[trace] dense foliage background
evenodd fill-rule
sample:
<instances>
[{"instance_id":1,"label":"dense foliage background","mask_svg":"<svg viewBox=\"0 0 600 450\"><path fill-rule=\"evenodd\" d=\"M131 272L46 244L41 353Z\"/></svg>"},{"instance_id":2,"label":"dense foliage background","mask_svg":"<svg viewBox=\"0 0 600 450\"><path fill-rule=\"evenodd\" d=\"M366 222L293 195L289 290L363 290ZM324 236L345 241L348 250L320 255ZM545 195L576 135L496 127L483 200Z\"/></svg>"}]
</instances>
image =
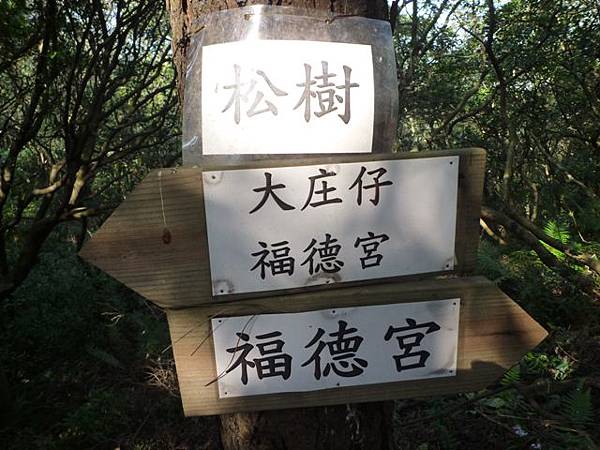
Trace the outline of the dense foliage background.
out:
<instances>
[{"instance_id":1,"label":"dense foliage background","mask_svg":"<svg viewBox=\"0 0 600 450\"><path fill-rule=\"evenodd\" d=\"M183 419L164 313L77 258L76 250L150 168L177 164L179 153L179 121L167 15L161 2L38 0L0 0L0 169L0 399L2 418L0 440L8 449L81 448L219 448L216 426L212 418ZM597 0L549 1L406 0L392 3L401 110L396 151L411 151L476 146L488 149L479 268L550 331L550 337L488 390L471 394L397 402L396 440L399 449L509 448L588 449L600 445L600 311L600 5Z\"/></svg>"}]
</instances>

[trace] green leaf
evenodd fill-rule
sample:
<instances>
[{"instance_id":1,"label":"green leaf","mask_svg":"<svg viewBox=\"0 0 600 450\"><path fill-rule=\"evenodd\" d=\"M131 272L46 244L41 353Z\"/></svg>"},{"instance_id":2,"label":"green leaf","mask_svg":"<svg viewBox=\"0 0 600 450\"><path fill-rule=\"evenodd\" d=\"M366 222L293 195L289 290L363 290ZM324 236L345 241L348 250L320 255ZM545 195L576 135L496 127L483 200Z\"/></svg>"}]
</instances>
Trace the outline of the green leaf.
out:
<instances>
[{"instance_id":1,"label":"green leaf","mask_svg":"<svg viewBox=\"0 0 600 450\"><path fill-rule=\"evenodd\" d=\"M494 409L498 409L502 408L506 405L506 401L500 397L494 397L492 398L486 399L482 401L482 404L490 408Z\"/></svg>"},{"instance_id":2,"label":"green leaf","mask_svg":"<svg viewBox=\"0 0 600 450\"><path fill-rule=\"evenodd\" d=\"M559 241L563 244L568 244L571 239L571 236L566 226L565 225L554 220L551 220L545 225L544 230L545 233L554 239Z\"/></svg>"},{"instance_id":3,"label":"green leaf","mask_svg":"<svg viewBox=\"0 0 600 450\"><path fill-rule=\"evenodd\" d=\"M501 381L502 386L503 385L511 385L519 382L521 378L521 371L519 366L517 365L518 366L514 366L505 373Z\"/></svg>"},{"instance_id":4,"label":"green leaf","mask_svg":"<svg viewBox=\"0 0 600 450\"><path fill-rule=\"evenodd\" d=\"M564 414L573 424L583 425L591 423L593 419L593 409L591 396L591 392L589 388L584 389L581 383L576 389L568 393L564 401Z\"/></svg>"}]
</instances>

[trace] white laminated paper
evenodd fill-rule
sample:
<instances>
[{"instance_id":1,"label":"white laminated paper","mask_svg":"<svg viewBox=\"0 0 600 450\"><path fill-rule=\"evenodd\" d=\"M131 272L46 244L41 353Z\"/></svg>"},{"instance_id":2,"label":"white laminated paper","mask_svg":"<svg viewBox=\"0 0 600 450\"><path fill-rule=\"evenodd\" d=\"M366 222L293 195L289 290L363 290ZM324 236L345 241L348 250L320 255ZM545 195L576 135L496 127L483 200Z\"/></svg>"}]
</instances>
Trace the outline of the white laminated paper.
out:
<instances>
[{"instance_id":1,"label":"white laminated paper","mask_svg":"<svg viewBox=\"0 0 600 450\"><path fill-rule=\"evenodd\" d=\"M202 66L202 147L204 155L219 154L342 153L371 152L374 114L374 81L371 45L295 40L245 40L247 41L216 44L203 47Z\"/></svg>"},{"instance_id":2,"label":"white laminated paper","mask_svg":"<svg viewBox=\"0 0 600 450\"><path fill-rule=\"evenodd\" d=\"M340 282L376 279L449 270L454 267L454 261L459 157L445 157L261 169L203 172L203 184L213 295L219 295L277 290Z\"/></svg>"},{"instance_id":3,"label":"white laminated paper","mask_svg":"<svg viewBox=\"0 0 600 450\"><path fill-rule=\"evenodd\" d=\"M456 372L460 298L433 301L322 310L301 313L269 314L212 319L212 325L219 394L220 398L277 393L310 391L340 387L454 376Z\"/></svg>"}]
</instances>

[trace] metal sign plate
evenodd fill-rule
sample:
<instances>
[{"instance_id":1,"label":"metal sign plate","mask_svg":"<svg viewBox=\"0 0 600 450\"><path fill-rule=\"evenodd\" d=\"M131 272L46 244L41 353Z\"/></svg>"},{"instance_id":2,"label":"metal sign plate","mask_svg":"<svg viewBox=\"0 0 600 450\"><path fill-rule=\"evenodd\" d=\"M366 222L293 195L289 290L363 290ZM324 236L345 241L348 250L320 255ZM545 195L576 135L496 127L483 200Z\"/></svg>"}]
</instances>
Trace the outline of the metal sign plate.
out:
<instances>
[{"instance_id":1,"label":"metal sign plate","mask_svg":"<svg viewBox=\"0 0 600 450\"><path fill-rule=\"evenodd\" d=\"M456 370L460 299L334 309L288 314L265 314L213 319L212 324L218 383L220 398L229 397L315 390L408 380L455 376Z\"/></svg>"},{"instance_id":2,"label":"metal sign plate","mask_svg":"<svg viewBox=\"0 0 600 450\"><path fill-rule=\"evenodd\" d=\"M450 270L454 267L458 172L458 156L384 161L264 169L232 170L202 173L213 296L277 290L332 283L384 278Z\"/></svg>"}]
</instances>

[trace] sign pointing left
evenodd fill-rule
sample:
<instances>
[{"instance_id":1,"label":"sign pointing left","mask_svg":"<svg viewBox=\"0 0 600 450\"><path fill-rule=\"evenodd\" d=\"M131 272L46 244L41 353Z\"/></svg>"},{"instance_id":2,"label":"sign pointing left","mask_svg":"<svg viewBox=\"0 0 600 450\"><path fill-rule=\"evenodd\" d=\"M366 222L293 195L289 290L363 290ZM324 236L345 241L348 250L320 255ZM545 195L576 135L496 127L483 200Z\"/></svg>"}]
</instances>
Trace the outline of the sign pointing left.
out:
<instances>
[{"instance_id":1,"label":"sign pointing left","mask_svg":"<svg viewBox=\"0 0 600 450\"><path fill-rule=\"evenodd\" d=\"M205 227L202 211L203 200L201 171L190 169L162 169L151 173L145 178L85 245L79 254L83 259L99 268L158 305L164 307L173 307L206 303L211 298L203 280L209 277L208 266L206 262Z\"/></svg>"},{"instance_id":2,"label":"sign pointing left","mask_svg":"<svg viewBox=\"0 0 600 450\"><path fill-rule=\"evenodd\" d=\"M372 155L353 155L286 161L264 161L246 164L237 168L227 167L164 169L154 171L147 176L84 247L79 255L161 307L178 308L278 293L290 293L342 285L355 285L424 274L457 273L472 270L476 260L478 222L485 155L484 150L468 149L424 154ZM276 194L292 205L284 210L269 196L261 206L261 195L270 174ZM274 270L275 257L286 258L287 270ZM357 179L362 182L362 199L357 193ZM321 201L327 193L328 202Z\"/></svg>"}]
</instances>

